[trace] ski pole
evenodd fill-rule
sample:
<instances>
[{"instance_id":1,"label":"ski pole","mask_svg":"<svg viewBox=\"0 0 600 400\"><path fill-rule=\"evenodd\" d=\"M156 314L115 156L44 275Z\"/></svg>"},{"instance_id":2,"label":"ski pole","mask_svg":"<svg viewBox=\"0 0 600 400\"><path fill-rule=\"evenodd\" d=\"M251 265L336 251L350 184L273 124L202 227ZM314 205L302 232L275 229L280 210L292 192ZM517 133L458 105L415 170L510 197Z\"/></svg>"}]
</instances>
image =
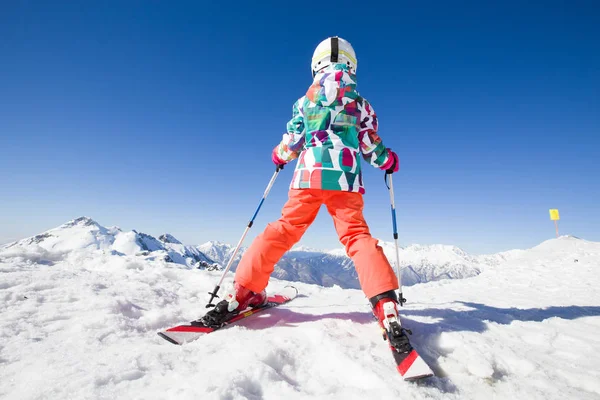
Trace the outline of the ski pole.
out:
<instances>
[{"instance_id":1,"label":"ski pole","mask_svg":"<svg viewBox=\"0 0 600 400\"><path fill-rule=\"evenodd\" d=\"M395 244L396 262L396 272L398 280L399 288L399 302L402 307L407 300L403 297L402 282L400 271L400 260L399 253L398 236L397 229L396 212L395 207L392 174L386 172L385 175L384 180L388 189L390 194L391 210L392 215L393 235ZM389 186L387 181L389 175Z\"/></svg>"},{"instance_id":2,"label":"ski pole","mask_svg":"<svg viewBox=\"0 0 600 400\"><path fill-rule=\"evenodd\" d=\"M230 269L237 254L248 232L252 226L263 204L275 181L279 172L283 169L283 165L278 165L275 172L272 177L264 193L254 214L248 224L233 253L224 271L220 280L212 292L208 292L211 296L209 302L206 306L206 308L214 307L215 305L211 303L215 297L219 297L217 294L220 289L220 287L224 280L226 275Z\"/></svg>"}]
</instances>

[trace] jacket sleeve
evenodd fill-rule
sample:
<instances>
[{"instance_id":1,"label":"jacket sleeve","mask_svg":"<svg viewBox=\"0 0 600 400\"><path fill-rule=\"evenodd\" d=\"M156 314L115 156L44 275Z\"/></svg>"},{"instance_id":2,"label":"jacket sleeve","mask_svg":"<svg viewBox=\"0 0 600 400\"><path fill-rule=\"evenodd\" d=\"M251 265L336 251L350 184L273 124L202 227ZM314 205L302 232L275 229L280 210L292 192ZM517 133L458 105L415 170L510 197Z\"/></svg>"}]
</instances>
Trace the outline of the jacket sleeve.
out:
<instances>
[{"instance_id":1,"label":"jacket sleeve","mask_svg":"<svg viewBox=\"0 0 600 400\"><path fill-rule=\"evenodd\" d=\"M365 160L375 167L381 168L388 162L389 152L382 142L381 138L377 135L378 125L378 121L375 113L369 102L363 98L362 107L360 107L361 115L361 119L359 135L358 134L360 150Z\"/></svg>"},{"instance_id":2,"label":"jacket sleeve","mask_svg":"<svg viewBox=\"0 0 600 400\"><path fill-rule=\"evenodd\" d=\"M291 120L287 124L287 133L284 134L280 143L274 150L276 154L282 161L287 162L297 158L304 147L305 141L305 129L304 116L302 107L304 96L293 105L293 115Z\"/></svg>"}]
</instances>

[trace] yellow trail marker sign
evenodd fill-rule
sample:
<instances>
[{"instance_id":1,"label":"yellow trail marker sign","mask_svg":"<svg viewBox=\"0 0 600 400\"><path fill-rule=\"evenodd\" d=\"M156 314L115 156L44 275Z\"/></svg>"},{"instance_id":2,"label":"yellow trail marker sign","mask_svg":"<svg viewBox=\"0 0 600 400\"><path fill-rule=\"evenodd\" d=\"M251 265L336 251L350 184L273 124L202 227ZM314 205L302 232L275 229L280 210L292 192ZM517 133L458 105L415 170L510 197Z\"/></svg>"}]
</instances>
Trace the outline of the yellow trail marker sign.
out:
<instances>
[{"instance_id":1,"label":"yellow trail marker sign","mask_svg":"<svg viewBox=\"0 0 600 400\"><path fill-rule=\"evenodd\" d=\"M557 239L559 237L558 224L557 222L560 218L558 209L550 209L549 211L550 215L550 219L554 222L556 230L556 235Z\"/></svg>"}]
</instances>

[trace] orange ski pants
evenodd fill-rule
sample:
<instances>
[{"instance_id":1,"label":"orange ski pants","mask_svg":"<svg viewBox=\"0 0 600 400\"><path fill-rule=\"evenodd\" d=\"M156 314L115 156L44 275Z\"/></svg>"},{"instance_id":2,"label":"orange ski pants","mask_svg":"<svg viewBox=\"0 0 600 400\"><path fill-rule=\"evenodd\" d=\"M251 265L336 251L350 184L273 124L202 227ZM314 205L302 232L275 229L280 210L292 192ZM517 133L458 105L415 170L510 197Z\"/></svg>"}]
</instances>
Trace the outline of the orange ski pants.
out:
<instances>
[{"instance_id":1,"label":"orange ski pants","mask_svg":"<svg viewBox=\"0 0 600 400\"><path fill-rule=\"evenodd\" d=\"M242 258L236 270L235 281L254 292L259 292L266 288L271 274L280 258L298 242L316 217L322 204L326 205L328 212L332 216L337 234L347 253L354 263L362 290L369 299L384 292L398 288L398 280L390 264L376 240L372 237L362 212L364 205L362 194L332 190L310 189L290 189L288 202L283 206L281 219L267 225L263 233L257 236Z\"/></svg>"}]
</instances>

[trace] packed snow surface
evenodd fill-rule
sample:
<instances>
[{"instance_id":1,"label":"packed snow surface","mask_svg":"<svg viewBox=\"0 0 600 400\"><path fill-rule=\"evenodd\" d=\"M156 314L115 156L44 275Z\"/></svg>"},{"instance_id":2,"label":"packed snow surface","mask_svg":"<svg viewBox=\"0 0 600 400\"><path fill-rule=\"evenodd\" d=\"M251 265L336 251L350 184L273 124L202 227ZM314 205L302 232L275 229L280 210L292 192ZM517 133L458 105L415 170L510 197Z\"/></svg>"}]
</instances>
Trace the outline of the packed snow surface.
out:
<instances>
[{"instance_id":1,"label":"packed snow surface","mask_svg":"<svg viewBox=\"0 0 600 400\"><path fill-rule=\"evenodd\" d=\"M295 283L301 295L290 303L182 346L175 346L156 336L157 331L202 316L211 291L222 273L186 267L159 257L144 257L133 244L140 241L114 229L112 243L99 242L83 230L68 241L45 238L0 249L0 398L8 399L394 399L600 399L600 272L600 244L571 237L550 240L534 248L497 257L497 262L471 278L436 281L404 288L408 303L401 311L404 325L413 331L412 342L439 376L418 384L404 382L395 370L390 351L370 313L367 301L360 290ZM273 278L267 290L273 293L289 283ZM168 237L163 242L180 246Z\"/></svg>"}]
</instances>

